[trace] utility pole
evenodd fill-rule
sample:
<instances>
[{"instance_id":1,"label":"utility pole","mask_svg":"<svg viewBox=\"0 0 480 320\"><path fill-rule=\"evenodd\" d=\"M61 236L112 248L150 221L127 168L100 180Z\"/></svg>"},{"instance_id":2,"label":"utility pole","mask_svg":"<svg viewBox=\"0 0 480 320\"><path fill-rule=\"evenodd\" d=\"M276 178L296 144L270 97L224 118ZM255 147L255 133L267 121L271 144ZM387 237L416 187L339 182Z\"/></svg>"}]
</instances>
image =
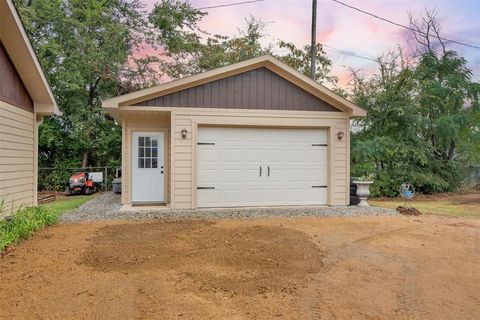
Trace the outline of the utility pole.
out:
<instances>
[{"instance_id":1,"label":"utility pole","mask_svg":"<svg viewBox=\"0 0 480 320\"><path fill-rule=\"evenodd\" d=\"M315 56L316 58L316 30L317 10L317 0L312 0L312 19L311 40L311 77L314 81L315 79L316 61Z\"/></svg>"}]
</instances>

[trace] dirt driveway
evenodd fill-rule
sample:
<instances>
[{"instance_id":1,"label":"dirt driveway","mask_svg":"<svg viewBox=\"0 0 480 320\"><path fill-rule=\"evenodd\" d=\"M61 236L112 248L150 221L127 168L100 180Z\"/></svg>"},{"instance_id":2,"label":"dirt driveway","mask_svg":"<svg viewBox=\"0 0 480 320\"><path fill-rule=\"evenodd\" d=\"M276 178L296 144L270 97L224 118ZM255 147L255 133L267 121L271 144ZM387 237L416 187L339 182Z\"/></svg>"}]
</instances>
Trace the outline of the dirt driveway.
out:
<instances>
[{"instance_id":1,"label":"dirt driveway","mask_svg":"<svg viewBox=\"0 0 480 320\"><path fill-rule=\"evenodd\" d=\"M349 218L314 218L251 220L121 222L100 222L57 226L43 231L0 259L0 319L299 319L480 319L480 221L430 217L414 218L404 217L370 216Z\"/></svg>"}]
</instances>

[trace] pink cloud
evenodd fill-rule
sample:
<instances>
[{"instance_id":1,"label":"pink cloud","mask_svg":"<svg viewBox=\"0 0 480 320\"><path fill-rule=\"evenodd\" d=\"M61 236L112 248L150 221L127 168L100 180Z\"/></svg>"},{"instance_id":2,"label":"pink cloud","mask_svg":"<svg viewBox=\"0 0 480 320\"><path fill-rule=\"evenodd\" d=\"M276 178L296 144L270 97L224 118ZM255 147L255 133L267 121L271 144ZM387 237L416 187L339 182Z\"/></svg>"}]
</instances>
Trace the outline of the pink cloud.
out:
<instances>
[{"instance_id":1,"label":"pink cloud","mask_svg":"<svg viewBox=\"0 0 480 320\"><path fill-rule=\"evenodd\" d=\"M330 1L318 1L317 40L332 47L369 57L378 57L387 51L402 46L408 51L407 41L408 33L403 29L350 9ZM200 27L212 34L235 35L241 27L245 26L245 18L253 16L267 22L266 32L269 36L265 42L275 42L279 39L295 43L298 47L309 43L310 39L311 11L311 0L280 0L268 1L260 2L238 6L211 9L201 22ZM440 15L444 20L444 35L480 45L477 32L480 28L480 20L477 15L480 10L480 3L463 1L461 7L453 2L434 2ZM431 2L414 0L397 1L373 0L344 0L349 4L402 24L408 25L408 12L418 15L422 14L426 7L432 7ZM333 61L333 73L339 77L343 84L347 79L345 67L373 71L376 63L358 57L327 51L329 56ZM458 50L467 57L473 69L480 69L480 50L471 49L455 45L454 49ZM201 7L222 4L229 1L213 0L192 0L191 4L195 7ZM143 0L147 8L151 8L156 0Z\"/></svg>"}]
</instances>

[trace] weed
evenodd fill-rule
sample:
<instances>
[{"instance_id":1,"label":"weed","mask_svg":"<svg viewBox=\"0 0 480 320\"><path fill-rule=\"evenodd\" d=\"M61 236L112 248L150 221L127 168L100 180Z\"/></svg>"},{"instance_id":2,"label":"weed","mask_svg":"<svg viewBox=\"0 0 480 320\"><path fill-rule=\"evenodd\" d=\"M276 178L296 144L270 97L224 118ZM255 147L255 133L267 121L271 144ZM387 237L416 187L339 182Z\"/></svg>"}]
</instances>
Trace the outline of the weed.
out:
<instances>
[{"instance_id":1,"label":"weed","mask_svg":"<svg viewBox=\"0 0 480 320\"><path fill-rule=\"evenodd\" d=\"M31 207L27 208L19 209L11 218L0 221L0 252L4 250L7 246L19 243L22 240L28 237L36 231L45 226L51 225L57 222L58 216L46 207Z\"/></svg>"}]
</instances>

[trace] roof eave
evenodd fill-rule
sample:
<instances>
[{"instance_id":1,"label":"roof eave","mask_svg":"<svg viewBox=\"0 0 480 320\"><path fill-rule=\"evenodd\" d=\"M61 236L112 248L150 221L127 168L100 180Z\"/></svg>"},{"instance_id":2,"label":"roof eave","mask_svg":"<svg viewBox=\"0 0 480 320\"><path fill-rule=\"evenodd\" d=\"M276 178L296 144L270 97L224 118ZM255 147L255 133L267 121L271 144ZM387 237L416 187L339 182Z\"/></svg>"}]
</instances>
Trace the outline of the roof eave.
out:
<instances>
[{"instance_id":1,"label":"roof eave","mask_svg":"<svg viewBox=\"0 0 480 320\"><path fill-rule=\"evenodd\" d=\"M61 114L50 87L28 37L15 7L11 0L7 0L0 3L0 37L2 41L9 53L10 57L34 103L34 106L40 108L35 110L38 114L45 115Z\"/></svg>"}]
</instances>

